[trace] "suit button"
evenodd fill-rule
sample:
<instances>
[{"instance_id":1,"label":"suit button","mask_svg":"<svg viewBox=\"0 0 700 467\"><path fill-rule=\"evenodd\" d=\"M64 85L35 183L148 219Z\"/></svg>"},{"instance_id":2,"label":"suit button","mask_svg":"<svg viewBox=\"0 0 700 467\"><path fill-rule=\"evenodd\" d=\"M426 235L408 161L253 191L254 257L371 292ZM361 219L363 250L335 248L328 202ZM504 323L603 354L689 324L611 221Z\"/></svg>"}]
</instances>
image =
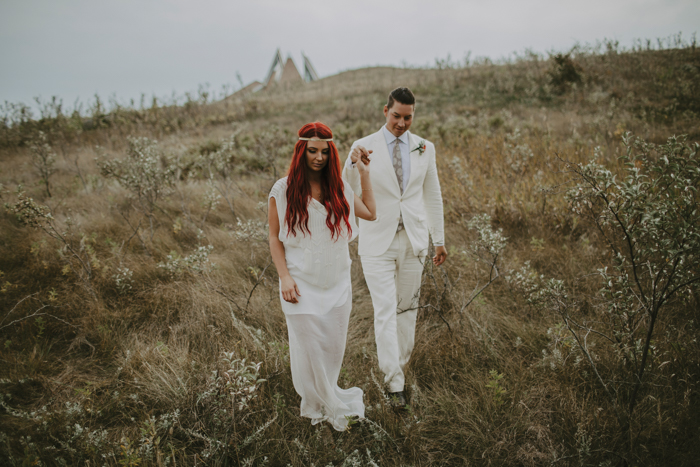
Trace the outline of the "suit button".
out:
<instances>
[{"instance_id":1,"label":"suit button","mask_svg":"<svg viewBox=\"0 0 700 467\"><path fill-rule=\"evenodd\" d=\"M395 219L398 221L400 221L401 217L400 216Z\"/></svg>"}]
</instances>

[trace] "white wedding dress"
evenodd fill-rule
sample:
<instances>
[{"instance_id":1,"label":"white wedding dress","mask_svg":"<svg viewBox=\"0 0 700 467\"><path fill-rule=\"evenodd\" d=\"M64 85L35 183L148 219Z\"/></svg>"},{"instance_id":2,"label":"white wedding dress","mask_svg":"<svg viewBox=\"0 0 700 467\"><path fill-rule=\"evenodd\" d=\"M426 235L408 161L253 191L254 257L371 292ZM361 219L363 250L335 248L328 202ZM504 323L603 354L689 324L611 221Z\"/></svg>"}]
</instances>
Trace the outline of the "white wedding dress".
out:
<instances>
[{"instance_id":1,"label":"white wedding dress","mask_svg":"<svg viewBox=\"0 0 700 467\"><path fill-rule=\"evenodd\" d=\"M326 420L339 432L347 428L347 417L356 416L364 418L363 392L360 388L340 389L337 384L345 349L352 297L348 243L357 236L358 229L355 223L354 194L349 184L344 181L344 194L350 208L349 222L353 231L350 236L343 222L340 236L332 240L330 230L326 224L327 211L321 203L312 198L308 205L310 235L296 227L296 236L287 233L287 226L285 222L287 177L275 182L269 197L275 197L280 227L279 240L284 244L287 267L299 290L298 304L289 303L280 298L288 327L291 371L295 389L301 397L300 415L311 419L314 425Z\"/></svg>"}]
</instances>

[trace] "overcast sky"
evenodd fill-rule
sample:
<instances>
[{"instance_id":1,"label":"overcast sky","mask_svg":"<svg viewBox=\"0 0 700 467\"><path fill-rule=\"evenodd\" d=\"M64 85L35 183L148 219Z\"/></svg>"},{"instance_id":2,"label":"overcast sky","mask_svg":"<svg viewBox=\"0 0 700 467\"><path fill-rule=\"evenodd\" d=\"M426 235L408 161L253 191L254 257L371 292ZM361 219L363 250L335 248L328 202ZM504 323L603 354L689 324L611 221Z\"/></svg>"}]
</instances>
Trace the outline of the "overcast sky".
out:
<instances>
[{"instance_id":1,"label":"overcast sky","mask_svg":"<svg viewBox=\"0 0 700 467\"><path fill-rule=\"evenodd\" d=\"M436 57L462 60L466 53L498 59L529 48L538 52L567 49L577 42L590 43L607 38L619 40L621 46L631 47L633 39L667 37L682 31L686 40L700 28L700 0L489 0L384 1L380 0L190 0L0 0L0 101L30 103L35 95L46 99L55 94L70 106L77 97L86 102L97 92L104 100L112 95L124 103L143 94L161 96L197 90L199 84L208 83L217 91L226 82L238 88L237 71L245 83L264 78L277 48L300 64L302 51L310 58L320 76L327 76L348 69L377 65L433 65Z\"/></svg>"}]
</instances>

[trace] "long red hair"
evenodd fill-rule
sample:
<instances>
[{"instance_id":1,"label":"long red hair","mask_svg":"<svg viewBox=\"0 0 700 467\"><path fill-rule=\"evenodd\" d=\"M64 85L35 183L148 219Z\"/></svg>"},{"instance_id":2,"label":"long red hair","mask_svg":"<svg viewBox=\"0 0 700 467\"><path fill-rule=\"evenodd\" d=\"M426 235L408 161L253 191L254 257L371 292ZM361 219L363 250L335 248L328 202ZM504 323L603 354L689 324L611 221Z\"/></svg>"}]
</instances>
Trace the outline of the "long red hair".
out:
<instances>
[{"instance_id":1,"label":"long red hair","mask_svg":"<svg viewBox=\"0 0 700 467\"><path fill-rule=\"evenodd\" d=\"M303 235L305 231L310 234L308 226L308 205L311 200L311 189L307 174L308 170L306 158L307 141L298 140L295 146L293 155L287 175L287 208L285 216L288 232L295 236L298 229ZM349 221L350 208L344 194L344 186L341 175L341 164L337 149L333 141L328 141L330 151L326 166L322 170L321 179L322 199L328 213L325 223L331 232L331 237L339 237L342 232L342 222L346 225L349 237L352 231ZM315 136L321 139L330 139L333 135L329 127L320 122L305 124L298 132L299 137L310 138Z\"/></svg>"}]
</instances>

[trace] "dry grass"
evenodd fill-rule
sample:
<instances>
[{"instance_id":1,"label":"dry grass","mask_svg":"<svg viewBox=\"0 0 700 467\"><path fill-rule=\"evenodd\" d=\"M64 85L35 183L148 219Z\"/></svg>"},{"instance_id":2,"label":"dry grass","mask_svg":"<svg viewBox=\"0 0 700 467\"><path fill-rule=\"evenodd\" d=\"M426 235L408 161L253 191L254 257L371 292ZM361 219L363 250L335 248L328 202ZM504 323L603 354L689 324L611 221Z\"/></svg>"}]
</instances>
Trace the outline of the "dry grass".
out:
<instances>
[{"instance_id":1,"label":"dry grass","mask_svg":"<svg viewBox=\"0 0 700 467\"><path fill-rule=\"evenodd\" d=\"M594 300L600 284L590 275L609 259L592 226L573 216L563 198L566 178L556 157L585 162L600 145L607 165L615 167L625 129L655 142L682 132L697 140L700 133L695 75L700 57L693 46L674 50L596 53L578 50L571 55L582 71L583 81L558 93L549 88L553 61L528 56L507 64L436 70L366 69L343 73L291 91L230 99L209 105L128 110L93 117L81 133L59 120L25 123L25 133L5 128L0 168L3 202L15 202L14 188L21 184L38 203L48 205L61 229L71 217L77 245L90 245L94 295L80 283L57 252L63 245L39 231L21 226L9 212L0 213L0 306L2 310L0 456L10 465L325 465L623 465L625 456L634 465L692 465L698 457L698 297L674 304L656 332L656 355L667 361L645 392L634 426L635 443L631 452L599 385L573 348L561 343L560 319L549 311L528 305L523 294L502 277L463 310L472 291L486 280L488 272L465 253L476 238L465 222L482 212L509 238L501 265L503 276L529 261L536 272L564 280L577 296ZM427 268L422 303L434 305L420 312L415 350L407 374L413 410L401 415L390 410L382 394L374 344L371 304L358 260L353 265L353 311L340 386L360 386L365 392L368 420L341 434L301 420L289 370L286 327L278 299L277 282L264 235L265 212L259 208L274 181L272 167L259 161L265 129L276 124L283 139L306 121L320 119L333 127L343 153L354 139L377 129L381 123L381 106L388 90L399 84L411 85L420 100L414 132L436 142L445 203L449 261L443 270ZM171 194L157 204L152 233L147 219L120 184L100 176L94 161L101 151L111 157L124 157L127 135L154 137L178 172ZM207 214L203 201L209 188L196 165L200 155L216 151L230 134L238 133L231 189L235 214L222 202ZM34 125L46 129L59 156L49 199L29 163L27 144ZM183 259L202 245L212 245L210 270L172 273L159 266L174 252ZM602 368L616 374L615 361L609 348L596 351ZM238 383L234 371L260 361L259 384L251 367ZM270 159L279 172L288 164L283 150ZM253 387L254 398L244 403L235 388ZM131 270L130 280L118 284L119 268ZM224 360L224 352L233 352L234 363Z\"/></svg>"}]
</instances>

